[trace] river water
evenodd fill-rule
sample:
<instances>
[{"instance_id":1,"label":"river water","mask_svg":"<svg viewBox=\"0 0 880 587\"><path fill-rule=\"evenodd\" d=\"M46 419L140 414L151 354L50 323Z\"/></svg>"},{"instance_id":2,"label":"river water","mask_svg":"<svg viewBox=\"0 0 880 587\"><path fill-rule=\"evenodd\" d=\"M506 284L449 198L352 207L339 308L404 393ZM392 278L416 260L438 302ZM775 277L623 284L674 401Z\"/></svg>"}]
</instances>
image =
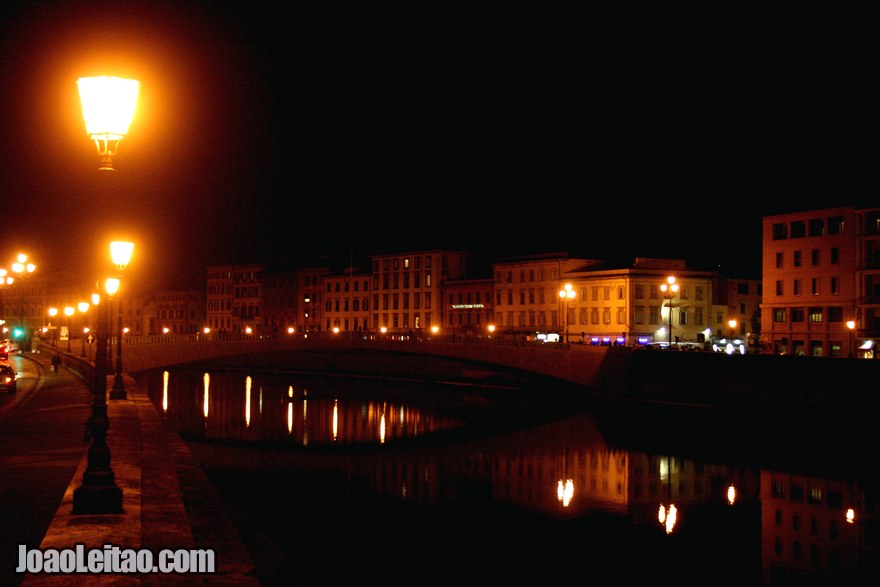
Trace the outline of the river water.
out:
<instances>
[{"instance_id":1,"label":"river water","mask_svg":"<svg viewBox=\"0 0 880 587\"><path fill-rule=\"evenodd\" d=\"M816 439L815 425L779 427L755 414L720 413L702 408L593 401L543 383L521 387L450 385L210 367L155 371L145 379L149 394L165 423L181 435L236 515L249 519L290 561L296 572L286 580L291 585L337 585L367 582L388 585L526 582L594 584L633 580L673 581L683 585L878 585L878 511L876 466L856 447L850 452Z\"/></svg>"}]
</instances>

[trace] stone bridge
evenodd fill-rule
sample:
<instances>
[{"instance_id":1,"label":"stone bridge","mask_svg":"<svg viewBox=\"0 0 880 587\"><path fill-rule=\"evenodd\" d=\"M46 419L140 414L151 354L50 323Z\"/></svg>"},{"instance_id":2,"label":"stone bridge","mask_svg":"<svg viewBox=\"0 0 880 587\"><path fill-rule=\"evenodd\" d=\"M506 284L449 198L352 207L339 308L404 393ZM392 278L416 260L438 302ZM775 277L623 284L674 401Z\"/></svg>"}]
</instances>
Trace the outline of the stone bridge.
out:
<instances>
[{"instance_id":1,"label":"stone bridge","mask_svg":"<svg viewBox=\"0 0 880 587\"><path fill-rule=\"evenodd\" d=\"M723 353L645 350L629 348L503 340L485 338L401 340L324 334L317 336L269 339L235 336L205 338L200 335L168 335L124 338L123 369L129 373L227 357L229 364L260 366L264 359L281 352L293 369L394 377L417 377L424 365L424 378L440 373L437 359L465 378L469 372L483 377L493 370L509 375L520 373L556 379L598 394L662 401L769 408L791 406L860 405L865 399L863 382L875 386L880 379L880 361L844 358L823 358L765 355L728 356ZM77 353L65 354L65 363L88 377L92 366ZM41 344L41 352L57 351ZM110 355L115 358L115 345Z\"/></svg>"},{"instance_id":2,"label":"stone bridge","mask_svg":"<svg viewBox=\"0 0 880 587\"><path fill-rule=\"evenodd\" d=\"M612 354L623 359L631 353L609 353L626 349L580 345L565 345L495 339L413 340L349 337L344 334L272 339L257 339L242 337L206 340L198 335L143 337L125 338L123 344L123 364L126 372L137 372L198 361L227 357L254 362L256 356L281 353L294 357L299 353L308 355L313 368L324 362L338 372L365 368L362 360L349 366L339 357L356 355L374 357L384 374L401 375L422 357L441 357L465 365L524 372L589 387L609 386L606 366ZM410 360L400 362L400 373L394 372L395 359L404 356Z\"/></svg>"}]
</instances>

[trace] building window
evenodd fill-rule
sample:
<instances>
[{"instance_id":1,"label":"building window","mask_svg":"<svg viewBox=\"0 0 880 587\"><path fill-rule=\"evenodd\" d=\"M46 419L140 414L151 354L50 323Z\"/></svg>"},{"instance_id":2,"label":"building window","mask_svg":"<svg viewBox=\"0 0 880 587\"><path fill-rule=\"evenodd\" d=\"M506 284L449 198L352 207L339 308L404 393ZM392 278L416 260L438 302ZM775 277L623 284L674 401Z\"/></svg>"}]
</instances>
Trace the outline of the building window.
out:
<instances>
[{"instance_id":1,"label":"building window","mask_svg":"<svg viewBox=\"0 0 880 587\"><path fill-rule=\"evenodd\" d=\"M843 307L828 307L828 322L833 323L839 323L843 322Z\"/></svg>"},{"instance_id":2,"label":"building window","mask_svg":"<svg viewBox=\"0 0 880 587\"><path fill-rule=\"evenodd\" d=\"M704 294L704 290L702 286L695 286L695 299L698 301L702 301L703 299Z\"/></svg>"},{"instance_id":3,"label":"building window","mask_svg":"<svg viewBox=\"0 0 880 587\"><path fill-rule=\"evenodd\" d=\"M811 281L811 291L813 295L818 295L819 293L819 279L817 278L812 278Z\"/></svg>"},{"instance_id":4,"label":"building window","mask_svg":"<svg viewBox=\"0 0 880 587\"><path fill-rule=\"evenodd\" d=\"M805 313L803 308L791 308L791 323L803 323L805 318Z\"/></svg>"},{"instance_id":5,"label":"building window","mask_svg":"<svg viewBox=\"0 0 880 587\"><path fill-rule=\"evenodd\" d=\"M678 325L685 326L689 324L689 311L682 308L680 308L678 314Z\"/></svg>"},{"instance_id":6,"label":"building window","mask_svg":"<svg viewBox=\"0 0 880 587\"><path fill-rule=\"evenodd\" d=\"M773 310L773 323L787 323L786 314L786 309L782 308L778 308Z\"/></svg>"},{"instance_id":7,"label":"building window","mask_svg":"<svg viewBox=\"0 0 880 587\"><path fill-rule=\"evenodd\" d=\"M793 295L797 296L801 295L801 281L800 279L796 279L794 280L793 281Z\"/></svg>"},{"instance_id":8,"label":"building window","mask_svg":"<svg viewBox=\"0 0 880 587\"><path fill-rule=\"evenodd\" d=\"M645 307L637 307L634 311L634 324L644 324L645 311Z\"/></svg>"},{"instance_id":9,"label":"building window","mask_svg":"<svg viewBox=\"0 0 880 587\"><path fill-rule=\"evenodd\" d=\"M638 284L636 285L635 286L635 299L639 300L644 299L644 287L642 284Z\"/></svg>"},{"instance_id":10,"label":"building window","mask_svg":"<svg viewBox=\"0 0 880 587\"><path fill-rule=\"evenodd\" d=\"M844 230L844 218L841 216L836 216L828 218L828 234L842 234Z\"/></svg>"},{"instance_id":11,"label":"building window","mask_svg":"<svg viewBox=\"0 0 880 587\"><path fill-rule=\"evenodd\" d=\"M704 321L703 316L703 312L702 308L696 308L694 311L694 323L697 325L703 325Z\"/></svg>"},{"instance_id":12,"label":"building window","mask_svg":"<svg viewBox=\"0 0 880 587\"><path fill-rule=\"evenodd\" d=\"M784 253L782 252L777 252L775 255L775 267L777 268L781 268L783 267L784 259Z\"/></svg>"},{"instance_id":13,"label":"building window","mask_svg":"<svg viewBox=\"0 0 880 587\"><path fill-rule=\"evenodd\" d=\"M816 236L824 236L824 220L820 218L818 219L813 219L809 220L809 236L813 237Z\"/></svg>"},{"instance_id":14,"label":"building window","mask_svg":"<svg viewBox=\"0 0 880 587\"><path fill-rule=\"evenodd\" d=\"M783 281L781 280L776 280L775 285L776 295L778 296L782 296L783 294Z\"/></svg>"},{"instance_id":15,"label":"building window","mask_svg":"<svg viewBox=\"0 0 880 587\"><path fill-rule=\"evenodd\" d=\"M838 295L839 293L839 278L835 277L831 277L831 294L834 295Z\"/></svg>"},{"instance_id":16,"label":"building window","mask_svg":"<svg viewBox=\"0 0 880 587\"><path fill-rule=\"evenodd\" d=\"M811 252L811 265L816 266L820 264L820 250L818 249L813 249Z\"/></svg>"},{"instance_id":17,"label":"building window","mask_svg":"<svg viewBox=\"0 0 880 587\"><path fill-rule=\"evenodd\" d=\"M809 310L809 321L812 323L819 323L823 322L824 317L823 312L823 307L810 307Z\"/></svg>"},{"instance_id":18,"label":"building window","mask_svg":"<svg viewBox=\"0 0 880 587\"><path fill-rule=\"evenodd\" d=\"M590 312L590 318L591 324L595 324L594 325L599 323L599 315L598 308L592 308Z\"/></svg>"},{"instance_id":19,"label":"building window","mask_svg":"<svg viewBox=\"0 0 880 587\"><path fill-rule=\"evenodd\" d=\"M803 238L806 234L806 227L805 222L801 220L802 221L795 221L791 222L791 238Z\"/></svg>"},{"instance_id":20,"label":"building window","mask_svg":"<svg viewBox=\"0 0 880 587\"><path fill-rule=\"evenodd\" d=\"M602 314L602 318L604 326L605 325L610 325L611 323L611 313L610 308L604 308Z\"/></svg>"},{"instance_id":21,"label":"building window","mask_svg":"<svg viewBox=\"0 0 880 587\"><path fill-rule=\"evenodd\" d=\"M830 260L831 264L839 264L839 248L835 247L833 247L830 252Z\"/></svg>"},{"instance_id":22,"label":"building window","mask_svg":"<svg viewBox=\"0 0 880 587\"><path fill-rule=\"evenodd\" d=\"M802 254L800 250L794 252L793 261L793 266L796 267L801 267L802 265Z\"/></svg>"},{"instance_id":23,"label":"building window","mask_svg":"<svg viewBox=\"0 0 880 587\"><path fill-rule=\"evenodd\" d=\"M625 324L626 322L626 310L623 308L619 308L617 314L617 324Z\"/></svg>"},{"instance_id":24,"label":"building window","mask_svg":"<svg viewBox=\"0 0 880 587\"><path fill-rule=\"evenodd\" d=\"M649 321L650 324L659 324L660 312L659 308L655 306L651 306L649 310L650 314Z\"/></svg>"},{"instance_id":25,"label":"building window","mask_svg":"<svg viewBox=\"0 0 880 587\"><path fill-rule=\"evenodd\" d=\"M772 229L772 236L773 240L783 240L788 238L788 226L784 223L774 223Z\"/></svg>"}]
</instances>

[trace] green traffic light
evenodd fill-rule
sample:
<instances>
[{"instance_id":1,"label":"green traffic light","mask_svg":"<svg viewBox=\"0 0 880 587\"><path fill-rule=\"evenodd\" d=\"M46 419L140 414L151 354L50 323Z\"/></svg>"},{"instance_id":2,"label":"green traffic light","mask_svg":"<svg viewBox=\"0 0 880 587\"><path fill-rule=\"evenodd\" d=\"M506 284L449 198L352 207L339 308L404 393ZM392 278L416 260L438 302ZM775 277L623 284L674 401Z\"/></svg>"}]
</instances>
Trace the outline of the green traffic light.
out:
<instances>
[{"instance_id":1,"label":"green traffic light","mask_svg":"<svg viewBox=\"0 0 880 587\"><path fill-rule=\"evenodd\" d=\"M17 339L21 339L22 338L24 334L24 330L22 328L18 327L13 329L13 338Z\"/></svg>"}]
</instances>

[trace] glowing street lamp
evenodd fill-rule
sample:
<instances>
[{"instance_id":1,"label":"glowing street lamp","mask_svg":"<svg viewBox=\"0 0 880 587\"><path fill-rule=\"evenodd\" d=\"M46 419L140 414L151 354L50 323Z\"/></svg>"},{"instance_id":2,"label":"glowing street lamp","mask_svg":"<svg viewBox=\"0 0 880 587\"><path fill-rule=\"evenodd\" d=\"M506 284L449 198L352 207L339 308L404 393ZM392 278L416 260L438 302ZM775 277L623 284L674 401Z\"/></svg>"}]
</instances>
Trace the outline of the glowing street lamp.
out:
<instances>
[{"instance_id":1,"label":"glowing street lamp","mask_svg":"<svg viewBox=\"0 0 880 587\"><path fill-rule=\"evenodd\" d=\"M85 326L85 314L89 311L90 305L88 302L78 302L77 308L81 315L81 323L82 327L81 331L81 357L86 357L85 348L85 343L86 333L88 329Z\"/></svg>"},{"instance_id":2,"label":"glowing street lamp","mask_svg":"<svg viewBox=\"0 0 880 587\"><path fill-rule=\"evenodd\" d=\"M48 310L48 314L50 318L49 325L51 331L52 329L52 321L51 319L58 315L58 308L54 307L50 307ZM52 344L53 348L57 346L57 341L56 343L57 324L52 332Z\"/></svg>"},{"instance_id":3,"label":"glowing street lamp","mask_svg":"<svg viewBox=\"0 0 880 587\"><path fill-rule=\"evenodd\" d=\"M110 393L110 399L126 399L127 395L122 374L122 355L123 325L122 297L121 291L116 301L117 309L117 335L115 373L113 386ZM120 280L123 275L125 270L131 259L134 246L134 243L130 242L115 241L110 243L111 258L119 273Z\"/></svg>"},{"instance_id":4,"label":"glowing street lamp","mask_svg":"<svg viewBox=\"0 0 880 587\"><path fill-rule=\"evenodd\" d=\"M672 324L673 302L675 295L679 290L679 286L676 282L676 278L673 276L668 276L665 283L660 285L660 290L664 293L664 298L668 299L668 345L671 350L672 347Z\"/></svg>"},{"instance_id":5,"label":"glowing street lamp","mask_svg":"<svg viewBox=\"0 0 880 587\"><path fill-rule=\"evenodd\" d=\"M563 289L559 290L559 296L563 303L563 343L568 343L568 302L576 297L576 294L571 283L565 283Z\"/></svg>"},{"instance_id":6,"label":"glowing street lamp","mask_svg":"<svg viewBox=\"0 0 880 587\"><path fill-rule=\"evenodd\" d=\"M72 514L122 513L122 490L116 483L106 439L109 423L107 412L107 342L109 326L109 303L107 311L97 311L96 340L92 413L87 425L88 433L92 440L88 453L88 461L81 485L74 490ZM99 172L105 175L115 171L113 160L117 153L121 141L127 134L134 114L140 87L139 81L110 76L82 77L77 82L87 134L93 140L99 156Z\"/></svg>"},{"instance_id":7,"label":"glowing street lamp","mask_svg":"<svg viewBox=\"0 0 880 587\"><path fill-rule=\"evenodd\" d=\"M27 255L20 252L17 256L17 261L11 265L11 271L15 274L15 278L19 283L18 287L20 291L20 317L18 330L21 348L26 348L29 338L26 334L27 331L24 325L24 289L21 283L22 280L31 276L34 272L36 268L35 264L28 261ZM11 279L8 283L14 283Z\"/></svg>"},{"instance_id":8,"label":"glowing street lamp","mask_svg":"<svg viewBox=\"0 0 880 587\"><path fill-rule=\"evenodd\" d=\"M64 315L68 318L67 337L67 352L70 353L71 351L71 337L72 331L71 324L71 318L75 312L75 308L70 306L64 307Z\"/></svg>"},{"instance_id":9,"label":"glowing street lamp","mask_svg":"<svg viewBox=\"0 0 880 587\"><path fill-rule=\"evenodd\" d=\"M849 330L850 334L849 357L853 357L855 349L855 340L854 333L856 325L855 320L850 320L846 322L847 327Z\"/></svg>"}]
</instances>

